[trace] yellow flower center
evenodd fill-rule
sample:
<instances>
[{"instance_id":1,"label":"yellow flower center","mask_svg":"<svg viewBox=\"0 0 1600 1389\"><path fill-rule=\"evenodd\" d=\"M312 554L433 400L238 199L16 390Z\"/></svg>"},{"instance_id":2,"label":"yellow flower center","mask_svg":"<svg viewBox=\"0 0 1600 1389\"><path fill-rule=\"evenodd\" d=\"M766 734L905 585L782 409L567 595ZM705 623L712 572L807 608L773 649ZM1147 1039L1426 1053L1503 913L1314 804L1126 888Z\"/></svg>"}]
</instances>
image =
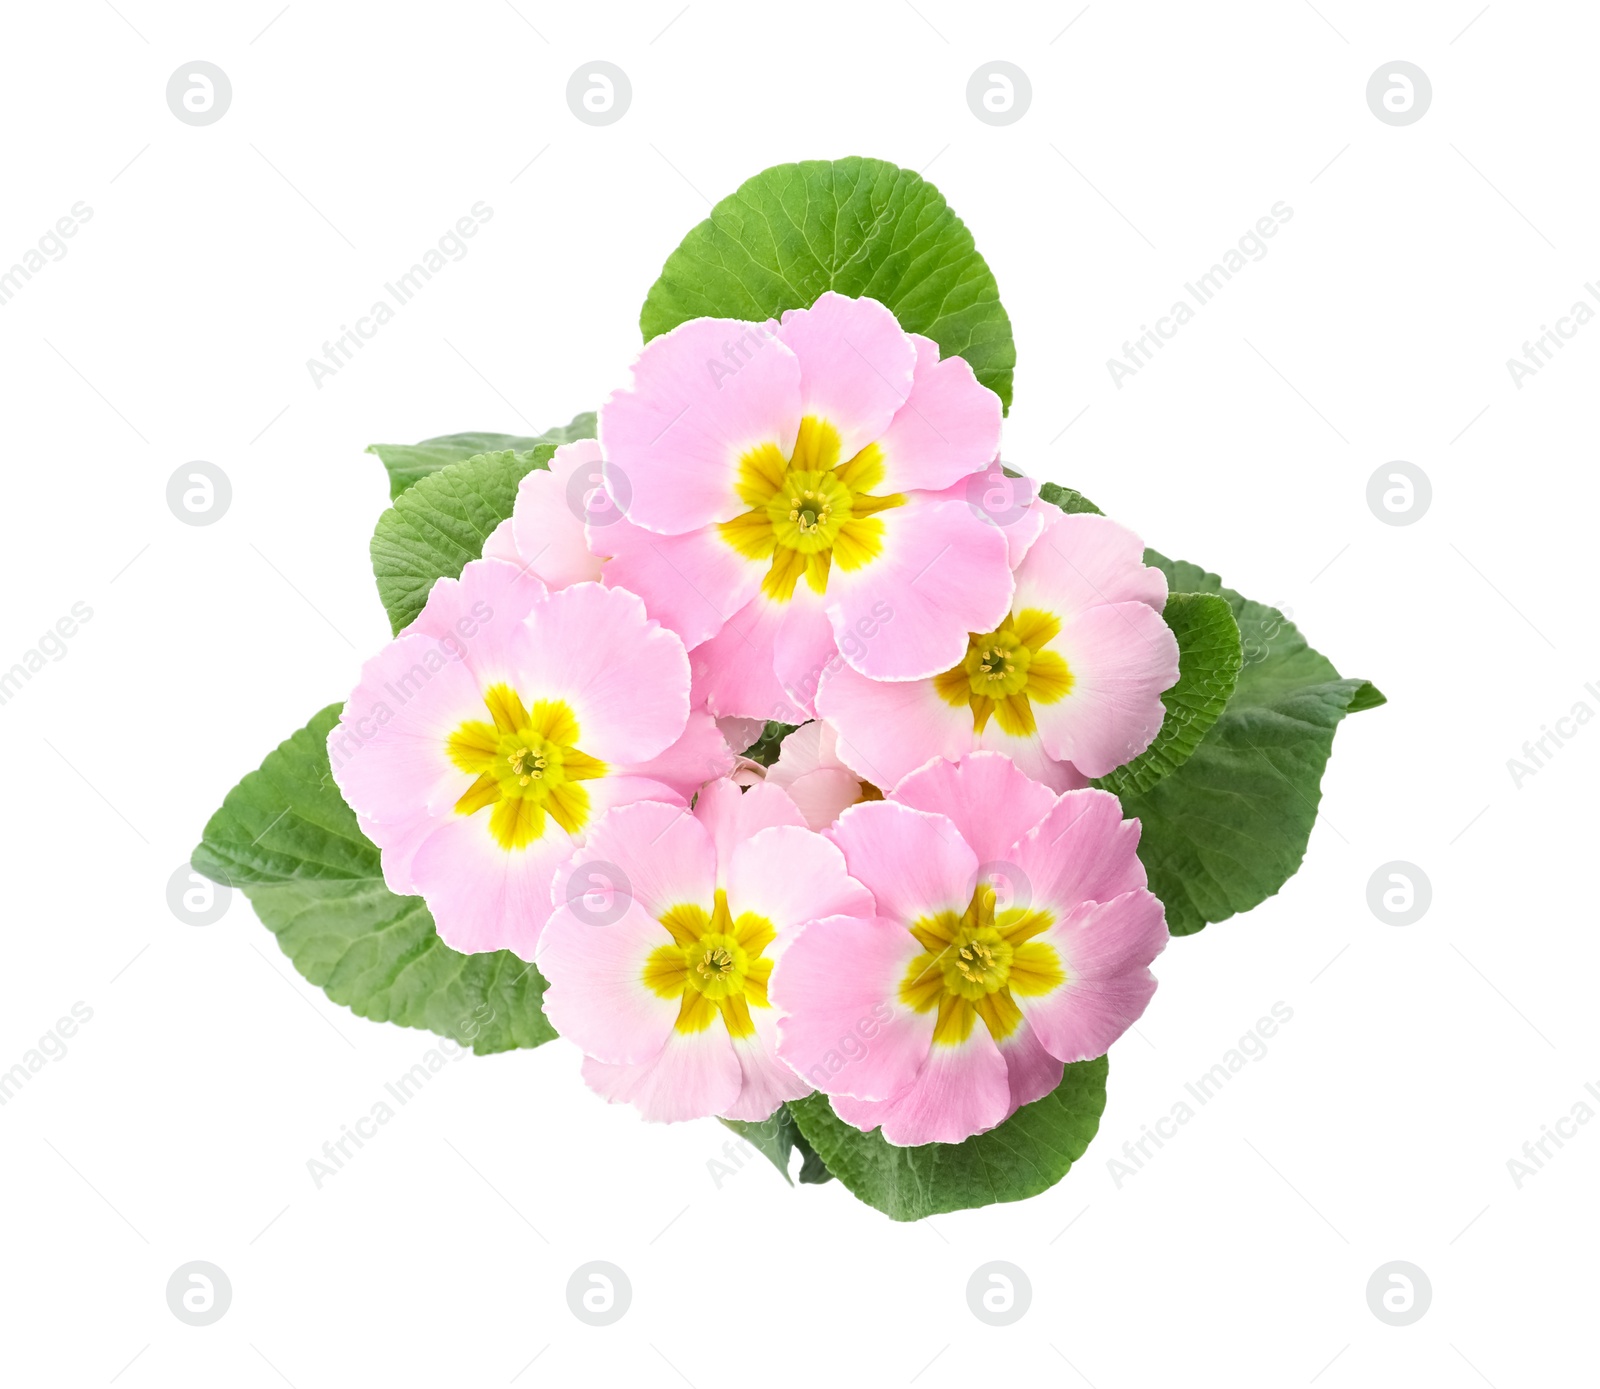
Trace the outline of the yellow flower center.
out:
<instances>
[{"instance_id":1,"label":"yellow flower center","mask_svg":"<svg viewBox=\"0 0 1600 1389\"><path fill-rule=\"evenodd\" d=\"M936 1044L958 1045L970 1036L975 1020L981 1018L996 1042L1014 1033L1022 1015L1014 996L1043 996L1064 983L1067 975L1057 950L1048 943L1032 939L1052 925L1051 913L1022 907L998 908L994 885L980 881L964 913L947 912L918 920L909 928L926 952L912 961L899 989L899 1000L919 1012L937 1011L933 1039Z\"/></svg>"},{"instance_id":2,"label":"yellow flower center","mask_svg":"<svg viewBox=\"0 0 1600 1389\"><path fill-rule=\"evenodd\" d=\"M740 459L735 489L749 510L718 528L724 540L748 559L771 562L762 587L768 598L788 602L801 576L815 593L824 593L833 563L847 571L863 567L882 552L884 525L877 513L904 504L902 494L873 495L872 489L883 483L885 472L881 449L872 443L848 460L840 463L841 440L836 427L809 415L802 420L792 454L786 459L775 442L749 449Z\"/></svg>"},{"instance_id":3,"label":"yellow flower center","mask_svg":"<svg viewBox=\"0 0 1600 1389\"><path fill-rule=\"evenodd\" d=\"M578 834L589 817L589 795L580 783L606 775L607 765L578 749L579 726L571 708L562 700L536 701L530 711L511 687L499 683L484 692L490 722L466 720L448 737L447 751L453 763L476 778L454 806L455 812L469 816L489 805L494 807L487 824L490 834L503 849L521 849L543 837L550 818L570 835Z\"/></svg>"},{"instance_id":4,"label":"yellow flower center","mask_svg":"<svg viewBox=\"0 0 1600 1389\"><path fill-rule=\"evenodd\" d=\"M705 1031L720 1014L733 1037L748 1037L756 1033L749 1009L770 1007L765 986L773 964L763 953L777 935L769 920L749 912L732 918L723 889L716 889L711 910L690 903L671 906L658 920L672 940L655 948L646 959L642 981L660 997L680 999L680 1010L674 1026L680 1034Z\"/></svg>"},{"instance_id":5,"label":"yellow flower center","mask_svg":"<svg viewBox=\"0 0 1600 1389\"><path fill-rule=\"evenodd\" d=\"M1032 703L1054 703L1071 692L1075 679L1065 660L1057 652L1045 649L1062 629L1058 617L1035 608L1008 615L997 629L988 633L970 634L968 652L959 664L934 678L935 691L951 705L969 705L976 733L983 731L992 715L1003 732L1017 737L1036 732Z\"/></svg>"}]
</instances>

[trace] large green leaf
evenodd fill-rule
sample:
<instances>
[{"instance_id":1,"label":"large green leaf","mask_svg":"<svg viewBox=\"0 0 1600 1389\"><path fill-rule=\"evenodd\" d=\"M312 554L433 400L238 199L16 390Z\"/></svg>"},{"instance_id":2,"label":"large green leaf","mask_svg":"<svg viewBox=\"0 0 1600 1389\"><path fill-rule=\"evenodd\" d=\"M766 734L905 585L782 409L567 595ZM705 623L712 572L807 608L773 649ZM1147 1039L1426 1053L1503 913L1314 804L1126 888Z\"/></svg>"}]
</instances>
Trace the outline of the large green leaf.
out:
<instances>
[{"instance_id":1,"label":"large green leaf","mask_svg":"<svg viewBox=\"0 0 1600 1389\"><path fill-rule=\"evenodd\" d=\"M1346 714L1381 705L1385 698L1367 681L1341 678L1331 662L1313 649L1284 614L1223 587L1218 577L1194 565L1146 551L1146 561L1165 570L1173 591L1219 593L1229 604L1242 637L1244 662L1227 707L1180 769L1148 788L1122 795L1124 811L1143 823L1139 854L1149 873L1151 890L1163 900L1171 933L1182 936L1251 908L1277 892L1301 865L1321 796L1321 781L1339 722Z\"/></svg>"},{"instance_id":2,"label":"large green leaf","mask_svg":"<svg viewBox=\"0 0 1600 1389\"><path fill-rule=\"evenodd\" d=\"M540 1007L545 983L536 969L508 951L463 955L442 944L422 899L390 893L382 879L378 849L366 838L332 780L326 741L341 708L331 704L274 751L228 794L221 809L210 819L191 861L197 872L242 890L299 973L361 1017L435 1031L482 1054L538 1045L556 1035Z\"/></svg>"},{"instance_id":3,"label":"large green leaf","mask_svg":"<svg viewBox=\"0 0 1600 1389\"><path fill-rule=\"evenodd\" d=\"M781 1104L773 1115L762 1121L742 1121L723 1118L719 1121L755 1148L772 1163L788 1183L793 1184L788 1171L791 1153L797 1149L803 1155L799 1179L802 1184L820 1184L832 1180L832 1176L800 1131L787 1106Z\"/></svg>"},{"instance_id":4,"label":"large green leaf","mask_svg":"<svg viewBox=\"0 0 1600 1389\"><path fill-rule=\"evenodd\" d=\"M435 582L442 576L457 577L467 562L479 558L488 535L512 512L521 478L534 468L546 468L556 446L542 443L530 452L503 451L478 455L453 463L424 478L403 493L380 517L369 548L379 593L395 633L408 625L421 611Z\"/></svg>"},{"instance_id":5,"label":"large green leaf","mask_svg":"<svg viewBox=\"0 0 1600 1389\"><path fill-rule=\"evenodd\" d=\"M911 171L879 160L854 157L774 166L754 176L718 204L669 257L641 310L640 325L646 341L690 319L707 316L762 321L811 304L826 291L880 300L895 313L903 327L936 340L943 355L960 355L1009 409L1015 353L1010 324L993 277L966 228L935 187Z\"/></svg>"},{"instance_id":6,"label":"large green leaf","mask_svg":"<svg viewBox=\"0 0 1600 1389\"><path fill-rule=\"evenodd\" d=\"M1222 712L1235 688L1242 661L1240 633L1230 605L1220 594L1171 592L1162 615L1179 642L1179 681L1161 696L1166 712L1155 739L1141 755L1092 783L1121 796L1146 791L1189 759Z\"/></svg>"},{"instance_id":7,"label":"large green leaf","mask_svg":"<svg viewBox=\"0 0 1600 1389\"><path fill-rule=\"evenodd\" d=\"M554 427L540 435L529 437L483 432L465 432L435 437L414 445L372 444L366 451L380 457L389 475L392 501L422 478L451 464L476 455L502 451L530 452L541 445L556 445L596 436L596 417L594 412L586 412L575 417L568 425Z\"/></svg>"},{"instance_id":8,"label":"large green leaf","mask_svg":"<svg viewBox=\"0 0 1600 1389\"><path fill-rule=\"evenodd\" d=\"M855 1196L897 1220L909 1221L944 1212L1025 1199L1052 1187L1083 1154L1096 1133L1106 1102L1107 1057L1066 1066L1061 1084L1050 1095L1021 1108L997 1128L956 1145L935 1143L909 1149L888 1144L877 1130L865 1134L839 1119L821 1093L789 1104L800 1130L829 1169Z\"/></svg>"}]
</instances>

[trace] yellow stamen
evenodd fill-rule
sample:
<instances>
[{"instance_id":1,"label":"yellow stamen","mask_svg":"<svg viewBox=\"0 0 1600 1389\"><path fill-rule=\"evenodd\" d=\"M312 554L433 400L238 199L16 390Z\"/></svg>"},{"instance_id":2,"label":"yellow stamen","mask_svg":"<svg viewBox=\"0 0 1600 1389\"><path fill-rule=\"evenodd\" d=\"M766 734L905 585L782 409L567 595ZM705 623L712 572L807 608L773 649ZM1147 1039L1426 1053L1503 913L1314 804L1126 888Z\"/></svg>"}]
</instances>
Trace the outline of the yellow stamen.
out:
<instances>
[{"instance_id":1,"label":"yellow stamen","mask_svg":"<svg viewBox=\"0 0 1600 1389\"><path fill-rule=\"evenodd\" d=\"M1014 997L1047 994L1067 981L1066 970L1054 945L1032 939L1053 924L1050 912L1022 907L998 908L997 892L991 882L979 883L964 913L946 912L918 920L909 928L927 952L912 961L899 988L900 1001L918 1012L935 1012L934 1043L953 1046L965 1041L980 1018L997 1042L1012 1034L1023 1017Z\"/></svg>"},{"instance_id":2,"label":"yellow stamen","mask_svg":"<svg viewBox=\"0 0 1600 1389\"><path fill-rule=\"evenodd\" d=\"M716 890L711 911L694 904L679 904L668 909L658 920L671 939L649 953L641 979L659 997L681 1001L674 1026L680 1034L705 1031L720 1015L731 1037L742 1038L756 1034L749 1010L770 1007L765 986L773 964L763 953L777 936L771 922L750 912L733 918L723 889Z\"/></svg>"},{"instance_id":3,"label":"yellow stamen","mask_svg":"<svg viewBox=\"0 0 1600 1389\"><path fill-rule=\"evenodd\" d=\"M455 804L456 813L469 815L492 806L487 823L490 834L503 849L521 849L545 836L548 816L570 834L578 834L589 818L589 795L580 783L608 774L608 766L578 749L579 727L571 708L562 700L536 701L530 710L510 687L498 684L485 691L484 698L491 722L467 721L449 736L446 750L454 764L477 778Z\"/></svg>"},{"instance_id":4,"label":"yellow stamen","mask_svg":"<svg viewBox=\"0 0 1600 1389\"><path fill-rule=\"evenodd\" d=\"M740 460L734 488L749 510L718 527L724 540L748 559L770 562L761 588L768 598L788 602L801 578L814 593L825 593L833 564L847 571L863 568L881 553L885 526L878 513L904 504L902 494L875 495L872 489L882 483L886 473L880 448L874 443L842 463L839 431L828 422L809 415L802 420L792 452L787 459L773 442L749 450Z\"/></svg>"},{"instance_id":5,"label":"yellow stamen","mask_svg":"<svg viewBox=\"0 0 1600 1389\"><path fill-rule=\"evenodd\" d=\"M1046 647L1061 631L1060 619L1035 608L1008 615L994 632L970 634L968 652L960 664L933 678L936 692L951 705L970 707L975 732L982 733L993 716L1002 732L1012 736L1027 736L1037 731L1032 705L1054 703L1070 693L1076 680L1063 657Z\"/></svg>"}]
</instances>

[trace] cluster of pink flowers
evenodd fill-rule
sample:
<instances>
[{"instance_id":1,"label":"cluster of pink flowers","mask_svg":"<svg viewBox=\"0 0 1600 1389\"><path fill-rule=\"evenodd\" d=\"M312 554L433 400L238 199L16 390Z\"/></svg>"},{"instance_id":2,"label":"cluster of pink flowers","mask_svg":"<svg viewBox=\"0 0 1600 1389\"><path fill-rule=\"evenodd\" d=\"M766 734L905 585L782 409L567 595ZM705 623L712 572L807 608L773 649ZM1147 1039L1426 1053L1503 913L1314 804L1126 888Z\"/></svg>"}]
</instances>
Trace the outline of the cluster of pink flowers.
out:
<instances>
[{"instance_id":1,"label":"cluster of pink flowers","mask_svg":"<svg viewBox=\"0 0 1600 1389\"><path fill-rule=\"evenodd\" d=\"M842 1119L898 1145L959 1141L991 1128L1059 1084L1065 1064L1099 1056L1140 1016L1156 985L1148 968L1168 934L1136 853L1139 829L1112 795L1087 785L1148 747L1179 669L1176 642L1161 616L1167 586L1132 533L1098 514L1067 514L1012 490L998 463L1001 404L963 360L904 330L882 303L830 294L774 323L696 319L651 342L599 415L598 439L567 445L523 480L514 511L457 579L440 579L420 616L366 667L330 740L337 783L380 851L389 888L425 897L443 941L461 952L509 949L544 972L548 1018L584 1052L587 1083L654 1120L767 1118L784 1102L823 1090ZM770 769L742 756L771 720L796 725Z\"/></svg>"}]
</instances>

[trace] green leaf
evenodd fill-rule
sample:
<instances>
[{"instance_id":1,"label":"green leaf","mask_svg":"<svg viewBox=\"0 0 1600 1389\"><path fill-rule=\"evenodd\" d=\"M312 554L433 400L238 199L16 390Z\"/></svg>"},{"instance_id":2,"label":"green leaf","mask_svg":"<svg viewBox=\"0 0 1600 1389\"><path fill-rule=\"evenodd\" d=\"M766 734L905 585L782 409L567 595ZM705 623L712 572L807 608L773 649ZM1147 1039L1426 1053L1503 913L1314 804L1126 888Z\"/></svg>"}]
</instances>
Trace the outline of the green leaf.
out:
<instances>
[{"instance_id":1,"label":"green leaf","mask_svg":"<svg viewBox=\"0 0 1600 1389\"><path fill-rule=\"evenodd\" d=\"M1121 796L1145 791L1187 762L1224 709L1235 688L1242 661L1242 646L1238 627L1229 603L1218 594L1169 593L1162 615L1179 642L1179 681L1161 696L1166 713L1156 738L1142 754L1092 783Z\"/></svg>"},{"instance_id":2,"label":"green leaf","mask_svg":"<svg viewBox=\"0 0 1600 1389\"><path fill-rule=\"evenodd\" d=\"M780 757L782 741L799 726L768 720L761 736L742 754L766 767L772 766Z\"/></svg>"},{"instance_id":3,"label":"green leaf","mask_svg":"<svg viewBox=\"0 0 1600 1389\"><path fill-rule=\"evenodd\" d=\"M596 417L594 411L577 415L568 425L555 427L537 436L527 437L485 432L466 432L435 437L414 445L372 444L366 451L379 457L389 474L391 501L423 478L451 464L476 455L502 451L530 452L541 445L557 445L596 436Z\"/></svg>"},{"instance_id":4,"label":"green leaf","mask_svg":"<svg viewBox=\"0 0 1600 1389\"><path fill-rule=\"evenodd\" d=\"M721 1123L766 1157L789 1184L794 1185L788 1171L789 1160L798 1131L786 1107L780 1105L777 1111L767 1119L759 1121L743 1121L724 1118L718 1119Z\"/></svg>"},{"instance_id":5,"label":"green leaf","mask_svg":"<svg viewBox=\"0 0 1600 1389\"><path fill-rule=\"evenodd\" d=\"M799 1149L803 1156L799 1179L802 1184L820 1184L832 1180L832 1176L800 1131L787 1107L781 1104L773 1115L763 1121L741 1121L723 1118L719 1121L754 1147L773 1164L786 1181L794 1185L788 1169L792 1152Z\"/></svg>"},{"instance_id":6,"label":"green leaf","mask_svg":"<svg viewBox=\"0 0 1600 1389\"><path fill-rule=\"evenodd\" d=\"M442 468L411 486L380 516L369 548L380 597L396 634L421 612L434 583L442 576L457 577L467 562L480 558L485 541L498 524L511 514L522 477L535 468L546 468L556 446L542 443L530 452L502 451L474 456Z\"/></svg>"},{"instance_id":7,"label":"green leaf","mask_svg":"<svg viewBox=\"0 0 1600 1389\"><path fill-rule=\"evenodd\" d=\"M799 1178L800 1184L823 1184L834 1179L833 1174L803 1134L796 1132L795 1146L803 1155Z\"/></svg>"},{"instance_id":8,"label":"green leaf","mask_svg":"<svg viewBox=\"0 0 1600 1389\"><path fill-rule=\"evenodd\" d=\"M935 1143L909 1149L888 1144L877 1130L865 1134L839 1119L821 1093L788 1104L800 1129L830 1171L858 1198L902 1222L945 1212L1025 1199L1054 1186L1083 1154L1096 1133L1106 1102L1107 1057L1066 1065L1061 1084L1050 1095L1023 1107L995 1129L955 1145Z\"/></svg>"},{"instance_id":9,"label":"green leaf","mask_svg":"<svg viewBox=\"0 0 1600 1389\"><path fill-rule=\"evenodd\" d=\"M763 321L790 309L808 307L825 291L877 299L891 309L905 329L934 339L944 355L961 355L1009 409L1015 353L1009 318L1001 304L996 283L967 229L936 189L913 172L879 160L852 158L778 165L754 176L714 207L708 219L693 228L669 258L641 309L640 326L646 341L690 319L707 316Z\"/></svg>"},{"instance_id":10,"label":"green leaf","mask_svg":"<svg viewBox=\"0 0 1600 1389\"><path fill-rule=\"evenodd\" d=\"M336 1002L366 1018L435 1031L483 1054L539 1045L556 1035L541 1010L545 982L535 968L508 951L465 955L445 947L421 898L393 895L383 884L378 849L365 837L331 777L326 741L342 707L336 704L322 710L234 788L207 824L190 862L199 873L242 890L297 971Z\"/></svg>"},{"instance_id":11,"label":"green leaf","mask_svg":"<svg viewBox=\"0 0 1600 1389\"><path fill-rule=\"evenodd\" d=\"M1321 781L1339 721L1347 714L1382 704L1385 698L1367 681L1341 678L1331 662L1310 647L1296 627L1277 609L1246 599L1197 566L1146 551L1145 561L1163 569L1174 591L1219 593L1229 604L1242 637L1243 663L1232 698L1186 763L1150 788L1122 795L1124 812L1143 821L1140 856L1149 874L1151 890L1164 901L1170 932L1181 936L1251 908L1276 893L1301 865L1321 796Z\"/></svg>"},{"instance_id":12,"label":"green leaf","mask_svg":"<svg viewBox=\"0 0 1600 1389\"><path fill-rule=\"evenodd\" d=\"M1075 490L1047 481L1039 487L1038 494L1041 499L1070 514L1085 512L1095 514L1104 514L1094 503Z\"/></svg>"}]
</instances>

